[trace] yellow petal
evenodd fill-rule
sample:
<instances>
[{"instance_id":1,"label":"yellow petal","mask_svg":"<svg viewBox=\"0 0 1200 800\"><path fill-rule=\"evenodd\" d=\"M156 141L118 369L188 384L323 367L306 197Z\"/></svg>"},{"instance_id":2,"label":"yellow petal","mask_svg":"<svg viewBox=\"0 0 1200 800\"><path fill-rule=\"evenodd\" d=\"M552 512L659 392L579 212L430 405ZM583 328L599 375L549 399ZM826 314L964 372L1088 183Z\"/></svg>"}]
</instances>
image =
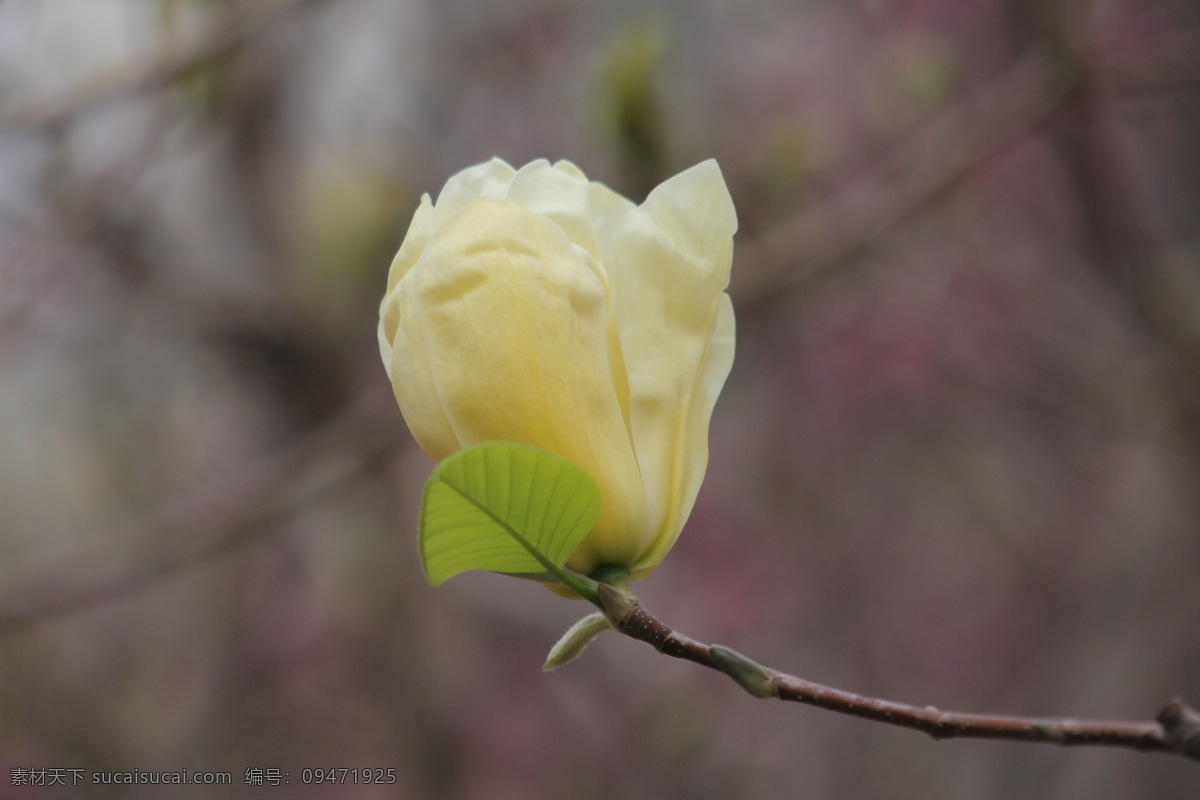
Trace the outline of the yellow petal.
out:
<instances>
[{"instance_id":1,"label":"yellow petal","mask_svg":"<svg viewBox=\"0 0 1200 800\"><path fill-rule=\"evenodd\" d=\"M416 305L417 300L413 290L414 274L410 269L385 301L386 313L381 329L381 345L385 350L385 363L398 404L405 420L421 448L439 462L459 449L461 445L442 407L438 394L425 335ZM385 327L393 330L390 346L385 347L382 341Z\"/></svg>"},{"instance_id":2,"label":"yellow petal","mask_svg":"<svg viewBox=\"0 0 1200 800\"><path fill-rule=\"evenodd\" d=\"M560 161L552 166L545 159L532 162L519 170L508 188L506 199L533 213L554 221L572 243L586 251L591 258L588 264L605 273L604 260L612 234L623 217L634 208L634 204L601 184L589 182L581 171L568 161ZM615 308L610 305L607 338L610 371L624 420L628 421L629 399L626 371L616 327ZM603 278L607 291L610 284L606 272Z\"/></svg>"},{"instance_id":3,"label":"yellow petal","mask_svg":"<svg viewBox=\"0 0 1200 800\"><path fill-rule=\"evenodd\" d=\"M649 550L644 553L632 567L635 579L641 579L657 566L673 546L691 512L705 474L708 457L708 432L713 409L733 364L735 345L735 321L733 307L730 297L723 293L718 296L716 321L697 379L684 423L683 446L679 458L681 464L678 506L674 524L663 525Z\"/></svg>"},{"instance_id":4,"label":"yellow petal","mask_svg":"<svg viewBox=\"0 0 1200 800\"><path fill-rule=\"evenodd\" d=\"M381 312L386 311L388 297L399 282L417 261L429 241L442 224L442 216L435 210L428 194L424 194L410 224L409 229L389 269L387 288L385 293L384 308ZM395 328L388 332L389 339Z\"/></svg>"},{"instance_id":5,"label":"yellow petal","mask_svg":"<svg viewBox=\"0 0 1200 800\"><path fill-rule=\"evenodd\" d=\"M602 184L590 181L572 162L561 160L553 165L543 159L530 163L516 172L504 198L534 213L548 217L557 223L572 243L582 247L603 266L608 254L606 247L621 219L635 207L633 203Z\"/></svg>"},{"instance_id":6,"label":"yellow petal","mask_svg":"<svg viewBox=\"0 0 1200 800\"><path fill-rule=\"evenodd\" d=\"M503 199L516 172L511 166L501 159L495 157L489 161L466 169L456 174L449 179L439 194L436 203L436 208L443 219L448 219L455 214L480 197L495 199Z\"/></svg>"},{"instance_id":7,"label":"yellow petal","mask_svg":"<svg viewBox=\"0 0 1200 800\"><path fill-rule=\"evenodd\" d=\"M427 194L415 213L408 232L390 268L387 291L381 304L378 336L383 362L401 411L419 445L434 458L440 460L458 449L458 442L436 396L436 389L418 317L412 305L412 291L405 291L406 285L411 283L410 274L429 241L443 225Z\"/></svg>"},{"instance_id":8,"label":"yellow petal","mask_svg":"<svg viewBox=\"0 0 1200 800\"><path fill-rule=\"evenodd\" d=\"M582 247L598 261L600 257L599 245L591 225L589 209L589 183L579 171L551 166L548 161L542 159L531 162L517 171L504 198L531 212L551 219L561 228L571 242Z\"/></svg>"},{"instance_id":9,"label":"yellow petal","mask_svg":"<svg viewBox=\"0 0 1200 800\"><path fill-rule=\"evenodd\" d=\"M631 431L648 501L649 527L647 543L634 568L644 572L656 566L678 535L693 504L707 464L707 422L732 360L733 326L732 307L723 291L728 283L736 215L716 161L706 161L657 186L644 203L625 217L618 229L611 272L619 335L629 378Z\"/></svg>"},{"instance_id":10,"label":"yellow petal","mask_svg":"<svg viewBox=\"0 0 1200 800\"><path fill-rule=\"evenodd\" d=\"M412 292L442 409L461 447L489 440L522 442L548 450L579 465L597 480L604 494L604 507L596 527L568 562L572 568L587 573L603 562L632 563L643 550L647 500L611 374L608 347L606 286L602 274L583 250L572 245L559 226L512 203L481 199L465 207L440 230L400 288Z\"/></svg>"}]
</instances>

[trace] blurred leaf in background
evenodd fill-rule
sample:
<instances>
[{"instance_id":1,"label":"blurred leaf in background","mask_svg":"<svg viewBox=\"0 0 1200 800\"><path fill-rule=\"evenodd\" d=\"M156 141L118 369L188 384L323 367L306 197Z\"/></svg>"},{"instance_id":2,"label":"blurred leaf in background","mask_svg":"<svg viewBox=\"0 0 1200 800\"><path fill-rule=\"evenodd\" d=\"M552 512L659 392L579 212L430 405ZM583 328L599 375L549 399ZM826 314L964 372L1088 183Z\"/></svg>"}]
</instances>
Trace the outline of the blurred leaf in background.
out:
<instances>
[{"instance_id":1,"label":"blurred leaf in background","mask_svg":"<svg viewBox=\"0 0 1200 800\"><path fill-rule=\"evenodd\" d=\"M637 19L619 30L608 46L600 73L600 89L602 122L619 155L621 165L633 185L633 197L643 197L668 174L667 156L671 131L661 97L664 65L669 41L668 31L661 21L654 19Z\"/></svg>"}]
</instances>

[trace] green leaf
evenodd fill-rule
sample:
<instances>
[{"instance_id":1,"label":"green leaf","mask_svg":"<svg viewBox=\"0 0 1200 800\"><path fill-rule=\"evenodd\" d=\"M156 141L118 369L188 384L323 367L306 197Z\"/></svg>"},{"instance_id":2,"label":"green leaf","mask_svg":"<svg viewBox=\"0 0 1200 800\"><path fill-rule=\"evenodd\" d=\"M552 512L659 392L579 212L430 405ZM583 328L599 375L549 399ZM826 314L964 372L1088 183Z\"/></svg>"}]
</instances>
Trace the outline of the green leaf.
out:
<instances>
[{"instance_id":1,"label":"green leaf","mask_svg":"<svg viewBox=\"0 0 1200 800\"><path fill-rule=\"evenodd\" d=\"M594 479L581 468L549 452L524 445L502 442L487 442L450 455L435 468L425 488L420 517L419 547L423 568L431 584L438 585L458 573L477 569L508 573L550 573L577 591L581 590L563 565L593 526L601 510L602 495Z\"/></svg>"}]
</instances>

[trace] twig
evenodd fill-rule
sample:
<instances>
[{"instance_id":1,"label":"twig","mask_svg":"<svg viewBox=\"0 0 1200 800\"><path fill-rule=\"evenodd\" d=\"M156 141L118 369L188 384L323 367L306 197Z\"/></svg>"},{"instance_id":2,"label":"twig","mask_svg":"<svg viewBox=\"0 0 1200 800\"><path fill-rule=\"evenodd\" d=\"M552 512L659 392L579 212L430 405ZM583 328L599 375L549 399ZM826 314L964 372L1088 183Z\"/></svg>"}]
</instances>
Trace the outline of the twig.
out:
<instances>
[{"instance_id":1,"label":"twig","mask_svg":"<svg viewBox=\"0 0 1200 800\"><path fill-rule=\"evenodd\" d=\"M632 638L647 642L666 655L687 660L724 673L754 696L799 702L833 711L921 731L937 739L964 737L1040 742L1062 745L1102 745L1177 754L1200 761L1200 714L1178 697L1166 705L1152 721L1094 720L1064 718L1036 718L941 711L932 706L921 707L865 696L816 683L762 666L735 651L720 645L706 645L674 630L654 616L634 598L602 583L599 590L604 610L617 630Z\"/></svg>"},{"instance_id":2,"label":"twig","mask_svg":"<svg viewBox=\"0 0 1200 800\"><path fill-rule=\"evenodd\" d=\"M258 4L239 4L187 46L166 48L143 63L97 79L55 98L31 100L23 106L9 110L0 116L0 131L35 131L60 125L69 121L77 115L117 98L166 85L207 62L232 52L247 41L265 30L283 16L311 4L317 0L272 0Z\"/></svg>"},{"instance_id":3,"label":"twig","mask_svg":"<svg viewBox=\"0 0 1200 800\"><path fill-rule=\"evenodd\" d=\"M1035 47L989 84L935 116L886 154L869 172L841 186L830 195L776 224L757 240L739 244L740 261L769 267L735 272L733 291L740 312L773 304L864 255L900 225L953 192L989 162L1060 108L1077 82L1078 70L1042 47ZM899 176L892 182L882 176Z\"/></svg>"}]
</instances>

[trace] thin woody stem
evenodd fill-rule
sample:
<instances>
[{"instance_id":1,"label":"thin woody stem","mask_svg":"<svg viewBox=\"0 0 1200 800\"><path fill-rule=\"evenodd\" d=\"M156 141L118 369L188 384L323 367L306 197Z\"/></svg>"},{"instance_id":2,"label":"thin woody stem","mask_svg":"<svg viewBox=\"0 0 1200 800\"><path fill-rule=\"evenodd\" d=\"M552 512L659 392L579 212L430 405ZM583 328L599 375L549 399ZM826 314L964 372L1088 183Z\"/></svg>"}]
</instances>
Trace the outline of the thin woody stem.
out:
<instances>
[{"instance_id":1,"label":"thin woody stem","mask_svg":"<svg viewBox=\"0 0 1200 800\"><path fill-rule=\"evenodd\" d=\"M1102 745L1172 753L1200 761L1200 713L1178 698L1167 704L1152 721L1092 720L1064 718L1036 718L941 711L931 706L920 707L861 695L817 683L762 666L722 645L707 645L679 633L655 617L635 598L601 583L599 593L605 611L616 629L632 638L647 642L666 655L683 659L723 672L754 696L787 700L921 731L937 739L964 737L1040 742L1062 745Z\"/></svg>"}]
</instances>

